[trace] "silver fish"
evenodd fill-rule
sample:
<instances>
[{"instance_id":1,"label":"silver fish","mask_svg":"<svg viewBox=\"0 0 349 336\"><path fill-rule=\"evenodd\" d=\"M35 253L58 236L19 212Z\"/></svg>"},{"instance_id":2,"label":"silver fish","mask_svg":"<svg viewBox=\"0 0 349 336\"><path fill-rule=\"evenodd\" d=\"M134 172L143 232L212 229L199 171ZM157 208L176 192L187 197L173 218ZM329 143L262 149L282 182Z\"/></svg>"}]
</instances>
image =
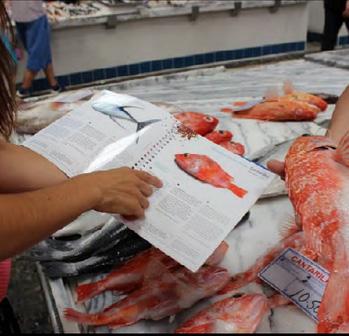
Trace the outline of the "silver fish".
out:
<instances>
[{"instance_id":1,"label":"silver fish","mask_svg":"<svg viewBox=\"0 0 349 336\"><path fill-rule=\"evenodd\" d=\"M112 217L102 228L90 234L83 236L79 239L71 240L66 240L48 239L35 246L31 251L31 257L36 260L41 261L47 261L51 260L62 261L77 261L82 260L86 257L112 243L115 245L124 239L129 235L127 227Z\"/></svg>"},{"instance_id":2,"label":"silver fish","mask_svg":"<svg viewBox=\"0 0 349 336\"><path fill-rule=\"evenodd\" d=\"M140 252L150 248L151 245L146 241L134 233L133 231L129 230L130 235L129 239L126 239L116 245L114 245L108 250L103 249L103 251L85 260L77 262L64 262L60 261L54 262L42 262L41 265L45 274L51 278L60 278L75 277L84 274L88 274L111 270L112 268L122 264Z\"/></svg>"}]
</instances>

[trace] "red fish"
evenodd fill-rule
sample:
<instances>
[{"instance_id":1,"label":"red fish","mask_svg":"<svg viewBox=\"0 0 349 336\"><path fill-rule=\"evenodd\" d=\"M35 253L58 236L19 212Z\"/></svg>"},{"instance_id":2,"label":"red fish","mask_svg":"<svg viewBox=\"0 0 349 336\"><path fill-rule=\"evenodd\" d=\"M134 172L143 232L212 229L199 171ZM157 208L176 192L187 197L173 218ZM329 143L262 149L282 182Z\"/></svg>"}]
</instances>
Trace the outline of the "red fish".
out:
<instances>
[{"instance_id":1,"label":"red fish","mask_svg":"<svg viewBox=\"0 0 349 336\"><path fill-rule=\"evenodd\" d=\"M146 282L141 288L133 292L127 297L98 313L94 314L84 314L69 308L65 310L65 317L69 320L84 324L97 326L106 325L114 329L134 324L140 320L152 320L156 321L175 314L185 309L190 307L200 300L209 297L213 295L224 286L229 279L229 273L225 269L214 266L204 266L195 273L190 272L183 267L173 273L166 272L166 270L158 273L158 277L150 282Z\"/></svg>"},{"instance_id":2,"label":"red fish","mask_svg":"<svg viewBox=\"0 0 349 336\"><path fill-rule=\"evenodd\" d=\"M195 315L176 330L176 333L254 333L263 318L270 308L267 298L261 294L241 294L233 297L222 300L217 302Z\"/></svg>"},{"instance_id":3,"label":"red fish","mask_svg":"<svg viewBox=\"0 0 349 336\"><path fill-rule=\"evenodd\" d=\"M108 290L124 293L134 290L140 287L144 281L146 281L158 275L158 269L154 265L154 261L160 263L169 271L173 271L180 268L180 264L175 261L159 250L155 248L150 248L150 249L138 255L127 262L122 266L116 269L106 276L105 278L93 283L79 285L76 290L77 296L77 302L83 302ZM218 265L224 257L229 247L229 246L224 240L208 259L205 264L208 265Z\"/></svg>"},{"instance_id":4,"label":"red fish","mask_svg":"<svg viewBox=\"0 0 349 336\"><path fill-rule=\"evenodd\" d=\"M239 111L234 112L234 108L229 111L237 118L254 119L272 121L299 121L314 120L320 111L319 107L304 102L291 99L287 99L280 97L280 98L270 101L263 102L254 106L251 109ZM226 107L223 112L228 112Z\"/></svg>"},{"instance_id":5,"label":"red fish","mask_svg":"<svg viewBox=\"0 0 349 336\"><path fill-rule=\"evenodd\" d=\"M228 142L232 139L233 135L230 131L226 131L220 130L219 131L215 131L211 132L204 136L207 138L207 139L217 144L219 144L223 142Z\"/></svg>"},{"instance_id":6,"label":"red fish","mask_svg":"<svg viewBox=\"0 0 349 336\"><path fill-rule=\"evenodd\" d=\"M203 182L210 184L215 187L220 188L228 189L238 197L243 198L247 193L247 191L239 187L233 183L234 179L227 173L226 173L218 163L205 155L195 154L175 154L175 161L179 167L190 175L194 177Z\"/></svg>"},{"instance_id":7,"label":"red fish","mask_svg":"<svg viewBox=\"0 0 349 336\"><path fill-rule=\"evenodd\" d=\"M243 156L245 152L245 148L241 143L230 141L226 141L218 144L231 152L241 156Z\"/></svg>"},{"instance_id":8,"label":"red fish","mask_svg":"<svg viewBox=\"0 0 349 336\"><path fill-rule=\"evenodd\" d=\"M175 118L178 120L187 127L198 134L203 136L213 131L219 122L217 118L204 114L197 112L181 112L183 113L178 113L174 114Z\"/></svg>"},{"instance_id":9,"label":"red fish","mask_svg":"<svg viewBox=\"0 0 349 336\"><path fill-rule=\"evenodd\" d=\"M345 329L349 322L349 195L349 133L347 133L340 142L337 148L331 139L321 136L311 136L298 138L290 148L285 160L286 174L286 182L288 187L289 195L304 232L305 242L307 249L313 252L320 264L331 272L319 310L318 315L319 322L318 327L319 332L334 332Z\"/></svg>"}]
</instances>

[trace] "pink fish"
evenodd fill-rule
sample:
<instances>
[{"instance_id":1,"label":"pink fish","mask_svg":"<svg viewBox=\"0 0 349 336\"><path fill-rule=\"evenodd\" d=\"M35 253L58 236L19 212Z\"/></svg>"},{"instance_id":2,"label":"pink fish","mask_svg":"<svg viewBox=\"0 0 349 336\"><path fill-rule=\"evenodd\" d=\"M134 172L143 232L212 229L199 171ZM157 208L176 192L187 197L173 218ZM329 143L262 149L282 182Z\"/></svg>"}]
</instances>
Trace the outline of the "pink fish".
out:
<instances>
[{"instance_id":1,"label":"pink fish","mask_svg":"<svg viewBox=\"0 0 349 336\"><path fill-rule=\"evenodd\" d=\"M218 123L218 119L214 117L202 113L196 112L181 112L183 113L178 113L174 114L175 118L178 120L187 127L198 134L203 136L213 131L217 125Z\"/></svg>"},{"instance_id":2,"label":"pink fish","mask_svg":"<svg viewBox=\"0 0 349 336\"><path fill-rule=\"evenodd\" d=\"M195 315L176 330L176 333L238 333L254 333L263 318L270 308L268 300L264 295L260 294L240 294L217 302Z\"/></svg>"},{"instance_id":3,"label":"pink fish","mask_svg":"<svg viewBox=\"0 0 349 336\"><path fill-rule=\"evenodd\" d=\"M98 313L94 314L85 314L69 308L65 310L65 317L70 320L83 324L98 326L106 325L114 329L133 324L140 320L152 320L156 321L175 314L185 309L190 307L200 300L212 296L226 284L229 279L229 275L226 269L215 266L204 266L195 273L192 273L183 267L171 274L165 270L158 273L158 277L154 279L150 282L146 282L141 288L131 293L127 297Z\"/></svg>"},{"instance_id":4,"label":"pink fish","mask_svg":"<svg viewBox=\"0 0 349 336\"><path fill-rule=\"evenodd\" d=\"M241 143L230 141L225 141L227 142L222 142L218 144L223 147L229 151L233 153L238 155L243 156L245 152L245 148Z\"/></svg>"},{"instance_id":5,"label":"pink fish","mask_svg":"<svg viewBox=\"0 0 349 336\"><path fill-rule=\"evenodd\" d=\"M229 189L232 193L242 199L247 193L247 191L239 187L233 183L234 179L227 173L226 173L218 163L205 155L195 154L175 154L175 161L179 167L190 175L194 177L203 182L210 184L215 187L220 188Z\"/></svg>"},{"instance_id":6,"label":"pink fish","mask_svg":"<svg viewBox=\"0 0 349 336\"><path fill-rule=\"evenodd\" d=\"M218 131L213 131L209 133L206 135L205 136L207 139L217 144L219 144L223 142L227 142L231 140L233 136L233 135L230 131L224 130L220 130Z\"/></svg>"}]
</instances>

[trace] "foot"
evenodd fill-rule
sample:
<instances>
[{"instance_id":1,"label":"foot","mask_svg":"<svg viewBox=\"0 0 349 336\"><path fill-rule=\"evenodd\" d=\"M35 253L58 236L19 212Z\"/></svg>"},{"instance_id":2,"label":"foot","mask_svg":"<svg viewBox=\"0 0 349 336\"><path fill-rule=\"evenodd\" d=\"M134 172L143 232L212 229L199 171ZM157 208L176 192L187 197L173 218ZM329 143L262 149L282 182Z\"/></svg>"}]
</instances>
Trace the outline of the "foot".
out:
<instances>
[{"instance_id":1,"label":"foot","mask_svg":"<svg viewBox=\"0 0 349 336\"><path fill-rule=\"evenodd\" d=\"M51 86L51 93L55 93L57 94L65 90L64 89L64 88L57 83L55 86Z\"/></svg>"},{"instance_id":2,"label":"foot","mask_svg":"<svg viewBox=\"0 0 349 336\"><path fill-rule=\"evenodd\" d=\"M21 98L22 99L26 98L31 96L32 93L30 87L29 89L25 89L21 87L21 88L18 89L16 93L17 97Z\"/></svg>"}]
</instances>

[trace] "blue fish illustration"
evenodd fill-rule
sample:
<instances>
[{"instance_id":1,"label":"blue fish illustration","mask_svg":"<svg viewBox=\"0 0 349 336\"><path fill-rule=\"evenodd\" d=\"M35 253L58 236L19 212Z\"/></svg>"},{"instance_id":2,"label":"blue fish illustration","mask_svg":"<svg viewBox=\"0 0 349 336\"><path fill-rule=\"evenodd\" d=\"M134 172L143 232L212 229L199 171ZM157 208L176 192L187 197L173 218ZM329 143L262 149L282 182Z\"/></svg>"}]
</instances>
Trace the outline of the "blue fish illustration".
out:
<instances>
[{"instance_id":1,"label":"blue fish illustration","mask_svg":"<svg viewBox=\"0 0 349 336\"><path fill-rule=\"evenodd\" d=\"M97 111L107 115L111 117L114 121L114 118L123 119L133 122L137 125L136 132L138 132L147 126L159 121L161 121L161 119L152 119L142 122L140 122L133 117L126 109L129 108L140 108L142 107L132 106L119 106L116 104L111 103L107 102L96 102L92 104L92 108Z\"/></svg>"}]
</instances>

